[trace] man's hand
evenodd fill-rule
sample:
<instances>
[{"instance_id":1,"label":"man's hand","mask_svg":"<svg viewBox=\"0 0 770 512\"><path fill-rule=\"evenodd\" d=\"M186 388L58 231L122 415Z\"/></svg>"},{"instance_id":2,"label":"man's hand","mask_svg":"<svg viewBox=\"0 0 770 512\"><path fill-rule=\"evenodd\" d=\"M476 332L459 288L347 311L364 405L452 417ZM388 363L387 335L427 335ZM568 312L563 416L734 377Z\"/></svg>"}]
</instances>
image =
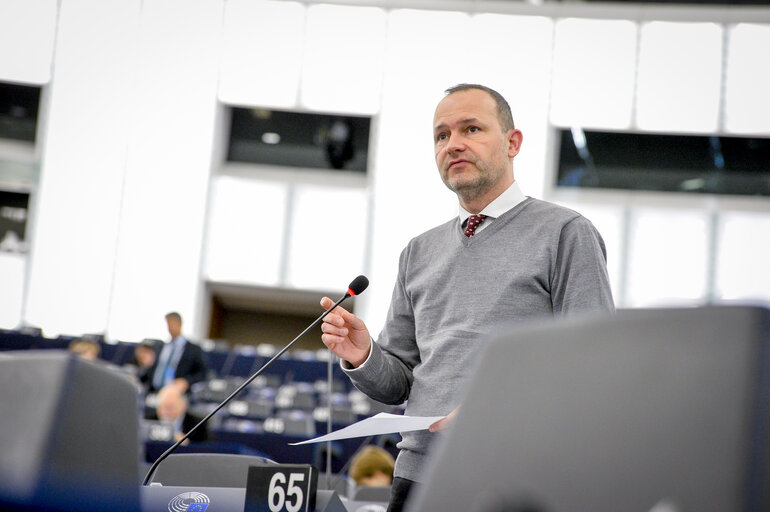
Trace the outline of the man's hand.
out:
<instances>
[{"instance_id":1,"label":"man's hand","mask_svg":"<svg viewBox=\"0 0 770 512\"><path fill-rule=\"evenodd\" d=\"M449 427L459 409L459 407L451 412L445 417L435 422L429 426L429 432L439 432L444 430Z\"/></svg>"},{"instance_id":2,"label":"man's hand","mask_svg":"<svg viewBox=\"0 0 770 512\"><path fill-rule=\"evenodd\" d=\"M172 386L178 389L180 394L183 395L186 393L189 388L189 382L184 378L175 378L172 382L167 385Z\"/></svg>"},{"instance_id":3,"label":"man's hand","mask_svg":"<svg viewBox=\"0 0 770 512\"><path fill-rule=\"evenodd\" d=\"M338 305L334 310L325 317L321 326L323 343L336 355L356 368L365 362L371 349L371 337L368 330L362 320ZM333 301L325 296L321 301L321 305L324 309L328 309L334 305Z\"/></svg>"}]
</instances>

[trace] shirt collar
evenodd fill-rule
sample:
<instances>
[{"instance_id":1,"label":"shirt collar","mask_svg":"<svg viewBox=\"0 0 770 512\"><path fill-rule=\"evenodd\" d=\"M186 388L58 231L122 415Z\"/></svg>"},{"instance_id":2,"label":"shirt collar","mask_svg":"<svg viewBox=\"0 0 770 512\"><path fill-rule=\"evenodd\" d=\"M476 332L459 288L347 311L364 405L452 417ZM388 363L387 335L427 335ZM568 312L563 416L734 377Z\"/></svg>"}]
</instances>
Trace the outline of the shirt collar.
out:
<instances>
[{"instance_id":1,"label":"shirt collar","mask_svg":"<svg viewBox=\"0 0 770 512\"><path fill-rule=\"evenodd\" d=\"M170 347L173 352L176 353L186 344L187 340L182 334L170 340L166 345Z\"/></svg>"},{"instance_id":2,"label":"shirt collar","mask_svg":"<svg viewBox=\"0 0 770 512\"><path fill-rule=\"evenodd\" d=\"M507 189L483 209L480 213L489 217L494 218L498 217L511 209L526 199L518 184L515 180ZM459 205L459 219L463 225L472 214Z\"/></svg>"}]
</instances>

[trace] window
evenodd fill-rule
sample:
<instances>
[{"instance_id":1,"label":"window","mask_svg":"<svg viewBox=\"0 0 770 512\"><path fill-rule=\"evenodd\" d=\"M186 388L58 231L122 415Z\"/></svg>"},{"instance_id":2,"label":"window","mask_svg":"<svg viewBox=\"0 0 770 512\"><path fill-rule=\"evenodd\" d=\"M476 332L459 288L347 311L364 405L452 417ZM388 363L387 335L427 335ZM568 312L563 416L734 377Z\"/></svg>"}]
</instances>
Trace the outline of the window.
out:
<instances>
[{"instance_id":1,"label":"window","mask_svg":"<svg viewBox=\"0 0 770 512\"><path fill-rule=\"evenodd\" d=\"M770 196L770 138L713 136L699 136L591 131L574 128L560 130L558 135L560 143L557 186L718 194Z\"/></svg>"},{"instance_id":2,"label":"window","mask_svg":"<svg viewBox=\"0 0 770 512\"><path fill-rule=\"evenodd\" d=\"M300 168L322 169L355 171L365 173L367 169L370 117L346 115L329 115L313 113L303 113L255 108L235 108L231 109L231 125L227 161L264 164Z\"/></svg>"},{"instance_id":3,"label":"window","mask_svg":"<svg viewBox=\"0 0 770 512\"><path fill-rule=\"evenodd\" d=\"M21 253L26 252L27 248L26 237L26 223L28 215L28 210L29 194L25 193L6 191L0 190L0 252L14 252Z\"/></svg>"},{"instance_id":4,"label":"window","mask_svg":"<svg viewBox=\"0 0 770 512\"><path fill-rule=\"evenodd\" d=\"M34 143L36 138L38 111L40 99L40 87L18 85L7 83L0 83L0 138L10 139Z\"/></svg>"}]
</instances>

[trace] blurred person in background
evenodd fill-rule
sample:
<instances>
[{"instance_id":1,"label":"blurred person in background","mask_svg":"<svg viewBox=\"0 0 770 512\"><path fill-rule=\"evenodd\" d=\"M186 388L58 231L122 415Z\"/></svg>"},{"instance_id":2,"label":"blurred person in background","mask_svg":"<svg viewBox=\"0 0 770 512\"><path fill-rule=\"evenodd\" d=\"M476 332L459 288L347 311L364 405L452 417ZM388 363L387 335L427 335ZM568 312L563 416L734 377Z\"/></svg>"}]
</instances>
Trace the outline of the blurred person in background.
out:
<instances>
[{"instance_id":1,"label":"blurred person in background","mask_svg":"<svg viewBox=\"0 0 770 512\"><path fill-rule=\"evenodd\" d=\"M80 358L92 362L101 367L115 372L129 380L136 389L137 393L142 392L142 385L133 373L110 362L100 358L101 352L101 344L93 339L83 338L72 340L68 347L69 352L75 354Z\"/></svg>"},{"instance_id":2,"label":"blurred person in background","mask_svg":"<svg viewBox=\"0 0 770 512\"><path fill-rule=\"evenodd\" d=\"M354 458L351 464L349 475L355 482L357 486L389 486L392 484L395 461L394 457L386 450L377 446L370 445L363 448Z\"/></svg>"},{"instance_id":3,"label":"blurred person in background","mask_svg":"<svg viewBox=\"0 0 770 512\"><path fill-rule=\"evenodd\" d=\"M202 349L196 344L189 341L182 333L182 316L176 312L170 312L165 317L170 337L169 341L163 344L155 354L155 358L142 380L149 392L156 392L168 385L174 385L183 393L188 392L193 384L206 379L206 368Z\"/></svg>"},{"instance_id":4,"label":"blurred person in background","mask_svg":"<svg viewBox=\"0 0 770 512\"><path fill-rule=\"evenodd\" d=\"M136 376L143 385L146 392L149 385L149 374L155 363L157 349L155 340L145 339L134 347L134 355L130 363ZM162 343L158 340L157 344Z\"/></svg>"},{"instance_id":5,"label":"blurred person in background","mask_svg":"<svg viewBox=\"0 0 770 512\"><path fill-rule=\"evenodd\" d=\"M98 360L101 351L101 347L99 343L93 340L85 339L75 339L69 345L68 350L73 353L84 359L94 361Z\"/></svg>"},{"instance_id":6,"label":"blurred person in background","mask_svg":"<svg viewBox=\"0 0 770 512\"><path fill-rule=\"evenodd\" d=\"M178 441L196 425L202 419L188 414L188 402L186 396L180 390L178 386L173 385L169 385L158 391L156 410L157 419L173 425L174 433L174 441ZM201 442L206 441L208 437L207 426L204 424L190 436L189 441L196 442Z\"/></svg>"}]
</instances>

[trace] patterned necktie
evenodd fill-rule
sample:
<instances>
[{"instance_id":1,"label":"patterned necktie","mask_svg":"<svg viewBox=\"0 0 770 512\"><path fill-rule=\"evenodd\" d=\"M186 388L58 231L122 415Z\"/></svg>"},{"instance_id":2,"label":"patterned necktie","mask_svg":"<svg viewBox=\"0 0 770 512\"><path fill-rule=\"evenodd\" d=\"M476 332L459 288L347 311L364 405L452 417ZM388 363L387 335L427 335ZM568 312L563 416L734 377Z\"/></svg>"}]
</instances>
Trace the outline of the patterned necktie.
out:
<instances>
[{"instance_id":1,"label":"patterned necktie","mask_svg":"<svg viewBox=\"0 0 770 512\"><path fill-rule=\"evenodd\" d=\"M481 215L471 215L468 219L467 226L465 232L464 231L465 236L470 237L474 236L475 232L478 227L484 220L488 216L479 214Z\"/></svg>"}]
</instances>

